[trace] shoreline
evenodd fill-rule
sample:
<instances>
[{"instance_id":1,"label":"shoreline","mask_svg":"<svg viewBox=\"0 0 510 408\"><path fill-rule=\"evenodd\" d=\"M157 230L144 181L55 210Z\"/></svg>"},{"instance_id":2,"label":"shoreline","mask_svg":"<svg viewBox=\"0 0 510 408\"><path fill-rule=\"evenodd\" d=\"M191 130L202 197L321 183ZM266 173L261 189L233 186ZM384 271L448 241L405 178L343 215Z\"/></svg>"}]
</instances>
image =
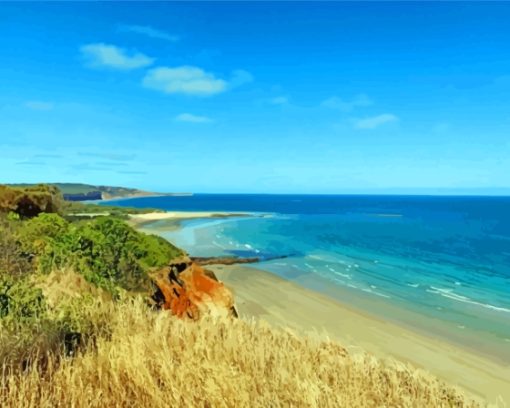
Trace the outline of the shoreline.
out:
<instances>
[{"instance_id":1,"label":"shoreline","mask_svg":"<svg viewBox=\"0 0 510 408\"><path fill-rule=\"evenodd\" d=\"M176 222L193 219L209 219L220 218L243 217L250 217L255 215L248 213L222 212L218 211L168 211L156 212L152 211L144 214L129 214L129 223L135 227L139 227L156 222L162 221Z\"/></svg>"},{"instance_id":2,"label":"shoreline","mask_svg":"<svg viewBox=\"0 0 510 408\"><path fill-rule=\"evenodd\" d=\"M383 319L366 314L326 295L304 287L261 269L239 265L212 265L207 267L233 291L237 310L240 316L248 319L260 318L274 325L288 328L307 335L333 338L339 341L352 352L364 351L384 359L390 357L396 360L408 363L417 368L425 370L446 381L482 398L492 404L496 404L502 397L505 402L510 402L510 367L441 339Z\"/></svg>"},{"instance_id":3,"label":"shoreline","mask_svg":"<svg viewBox=\"0 0 510 408\"><path fill-rule=\"evenodd\" d=\"M274 325L285 327L312 336L328 336L335 339L352 351L364 351L384 359L389 357L427 371L449 383L460 387L492 404L497 404L502 397L506 403L510 402L510 366L499 362L473 347L423 330L419 327L395 321L390 314L386 317L376 316L356 306L356 302L349 302L348 298L338 298L297 281L288 280L255 265L245 266L241 264L225 265L211 265L205 266L210 270L233 291L239 316L249 319L261 318ZM130 222L135 218L133 226L146 232L158 234L158 230L179 229L181 220L204 218L222 218L240 216L254 216L254 214L236 213L198 212L177 211L173 212L138 214L130 216ZM170 221L160 228L156 227L158 221ZM147 223L156 225L144 229Z\"/></svg>"}]
</instances>

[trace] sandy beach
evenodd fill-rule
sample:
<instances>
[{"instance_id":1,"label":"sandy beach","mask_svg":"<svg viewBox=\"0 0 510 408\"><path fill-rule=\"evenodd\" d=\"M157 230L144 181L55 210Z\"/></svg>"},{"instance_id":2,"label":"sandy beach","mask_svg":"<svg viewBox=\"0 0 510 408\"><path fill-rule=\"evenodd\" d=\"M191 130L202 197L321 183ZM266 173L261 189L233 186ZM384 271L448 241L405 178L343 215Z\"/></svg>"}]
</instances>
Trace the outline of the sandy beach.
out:
<instances>
[{"instance_id":1,"label":"sandy beach","mask_svg":"<svg viewBox=\"0 0 510 408\"><path fill-rule=\"evenodd\" d=\"M498 363L483 356L436 338L417 333L407 328L372 317L326 296L302 287L268 272L249 267L235 265L231 266L209 266L221 280L233 290L239 315L244 318L260 318L274 325L290 328L298 332L314 336L327 336L338 340L352 352L366 351L382 358L391 357L426 370L451 384L458 386L496 406L504 406L510 402L510 367Z\"/></svg>"},{"instance_id":2,"label":"sandy beach","mask_svg":"<svg viewBox=\"0 0 510 408\"><path fill-rule=\"evenodd\" d=\"M141 214L130 214L130 223L136 226L152 222L165 220L172 221L176 221L188 219L209 218L221 218L243 216L248 216L251 214L228 212L215 212L193 211L172 211L170 212L152 212Z\"/></svg>"}]
</instances>

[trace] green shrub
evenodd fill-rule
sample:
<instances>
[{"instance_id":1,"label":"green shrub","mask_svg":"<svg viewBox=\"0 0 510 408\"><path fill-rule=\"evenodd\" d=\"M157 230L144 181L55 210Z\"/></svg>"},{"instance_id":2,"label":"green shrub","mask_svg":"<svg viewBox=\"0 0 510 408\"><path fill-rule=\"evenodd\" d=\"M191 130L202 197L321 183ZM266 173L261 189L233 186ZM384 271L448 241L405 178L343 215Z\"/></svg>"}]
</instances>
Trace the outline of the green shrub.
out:
<instances>
[{"instance_id":1,"label":"green shrub","mask_svg":"<svg viewBox=\"0 0 510 408\"><path fill-rule=\"evenodd\" d=\"M8 215L0 214L0 273L7 274L11 276L22 276L31 270L30 263L24 254L16 233L18 228L21 223L11 213Z\"/></svg>"},{"instance_id":2,"label":"green shrub","mask_svg":"<svg viewBox=\"0 0 510 408\"><path fill-rule=\"evenodd\" d=\"M42 290L29 283L26 278L19 280L5 274L0 274L0 318L9 318L18 321L23 321L27 319L38 319L42 317L46 311L46 307Z\"/></svg>"},{"instance_id":3,"label":"green shrub","mask_svg":"<svg viewBox=\"0 0 510 408\"><path fill-rule=\"evenodd\" d=\"M32 258L34 269L42 273L49 273L56 268L70 267L85 276L87 280L114 293L118 287L129 290L149 289L150 284L148 273L151 269L167 265L172 259L181 254L180 250L175 247L162 238L138 232L122 221L113 217L99 217L91 220L69 223L57 214L40 214L39 216L23 222L17 233L20 243L25 255Z\"/></svg>"}]
</instances>

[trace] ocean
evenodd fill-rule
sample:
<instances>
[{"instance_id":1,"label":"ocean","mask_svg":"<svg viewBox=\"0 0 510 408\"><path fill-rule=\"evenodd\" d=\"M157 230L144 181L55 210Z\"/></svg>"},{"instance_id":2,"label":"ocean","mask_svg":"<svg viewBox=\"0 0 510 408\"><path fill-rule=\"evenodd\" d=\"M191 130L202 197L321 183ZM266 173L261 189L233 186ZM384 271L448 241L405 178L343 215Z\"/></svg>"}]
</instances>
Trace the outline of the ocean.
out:
<instances>
[{"instance_id":1,"label":"ocean","mask_svg":"<svg viewBox=\"0 0 510 408\"><path fill-rule=\"evenodd\" d=\"M180 221L180 228L175 228L175 222L158 221L146 226L196 256L235 255L245 257L259 257L263 260L251 267L266 270L314 290L319 291L363 312L469 347L494 358L510 362L510 197L380 196L356 195L275 195L197 194L190 196L149 197L110 201L106 204L180 211L212 211L245 212L253 215L216 219L197 219Z\"/></svg>"}]
</instances>

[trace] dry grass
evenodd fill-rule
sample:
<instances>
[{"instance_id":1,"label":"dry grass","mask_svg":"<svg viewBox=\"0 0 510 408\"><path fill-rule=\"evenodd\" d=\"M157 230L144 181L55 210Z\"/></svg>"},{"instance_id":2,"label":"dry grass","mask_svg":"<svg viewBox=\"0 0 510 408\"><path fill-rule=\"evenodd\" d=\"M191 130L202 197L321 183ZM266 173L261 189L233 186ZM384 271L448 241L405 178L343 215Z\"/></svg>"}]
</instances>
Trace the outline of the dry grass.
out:
<instances>
[{"instance_id":1,"label":"dry grass","mask_svg":"<svg viewBox=\"0 0 510 408\"><path fill-rule=\"evenodd\" d=\"M72 358L52 358L43 373L34 369L24 373L2 375L0 385L0 406L5 407L249 407L450 407L478 406L464 398L461 393L430 376L399 363L383 362L366 355L348 356L338 343L299 337L289 332L271 328L266 323L225 318L221 319L206 317L197 322L179 320L164 313L151 312L140 299L115 304L103 301L93 307L104 309L98 314L109 315L109 333L96 340L95 346Z\"/></svg>"}]
</instances>

